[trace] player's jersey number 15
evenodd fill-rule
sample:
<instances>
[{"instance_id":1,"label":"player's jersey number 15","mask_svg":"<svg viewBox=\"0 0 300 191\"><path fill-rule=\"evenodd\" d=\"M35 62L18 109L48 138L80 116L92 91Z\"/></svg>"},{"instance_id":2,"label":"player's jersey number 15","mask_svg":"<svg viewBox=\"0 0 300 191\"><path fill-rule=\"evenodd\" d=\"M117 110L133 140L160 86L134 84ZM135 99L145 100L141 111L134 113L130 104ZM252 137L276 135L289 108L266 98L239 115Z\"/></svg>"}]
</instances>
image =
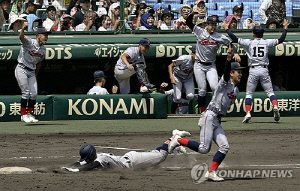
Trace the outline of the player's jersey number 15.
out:
<instances>
[{"instance_id":1,"label":"player's jersey number 15","mask_svg":"<svg viewBox=\"0 0 300 191\"><path fill-rule=\"evenodd\" d=\"M263 46L255 46L257 47L253 47L253 53L252 57L264 57L265 55L265 47Z\"/></svg>"}]
</instances>

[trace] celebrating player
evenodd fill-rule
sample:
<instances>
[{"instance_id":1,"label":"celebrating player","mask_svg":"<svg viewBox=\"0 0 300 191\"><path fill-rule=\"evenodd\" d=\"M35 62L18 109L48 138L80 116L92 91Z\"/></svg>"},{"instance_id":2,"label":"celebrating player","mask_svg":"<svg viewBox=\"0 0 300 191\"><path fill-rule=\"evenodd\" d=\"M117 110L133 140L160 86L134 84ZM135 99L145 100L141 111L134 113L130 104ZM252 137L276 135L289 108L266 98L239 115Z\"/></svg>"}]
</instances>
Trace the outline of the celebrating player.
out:
<instances>
[{"instance_id":1,"label":"celebrating player","mask_svg":"<svg viewBox=\"0 0 300 191\"><path fill-rule=\"evenodd\" d=\"M119 60L118 60L114 70L115 76L119 84L120 92L122 94L128 94L130 91L130 78L135 72L141 84L140 92L148 92L153 90L154 89L154 85L150 83L147 75L145 71L146 65L145 61L144 56L148 51L150 47L150 40L146 38L144 38L140 40L139 45L138 47L130 47L126 49L124 53L120 56Z\"/></svg>"},{"instance_id":2,"label":"celebrating player","mask_svg":"<svg viewBox=\"0 0 300 191\"><path fill-rule=\"evenodd\" d=\"M94 146L90 144L85 144L80 148L79 153L81 157L79 162L75 163L75 167L80 166L79 168L70 168L62 167L65 169L72 172L88 171L94 169L98 168L102 169L113 168L130 168L137 169L153 167L159 164L165 160L168 155L168 144L171 142L169 138L163 145L149 152L141 152L131 151L127 153L122 156L115 156L112 154L105 153L101 153L97 154ZM173 130L172 135L181 137L190 136L190 133L186 131ZM177 147L179 152L186 152L184 147Z\"/></svg>"},{"instance_id":3,"label":"celebrating player","mask_svg":"<svg viewBox=\"0 0 300 191\"><path fill-rule=\"evenodd\" d=\"M195 48L192 48L191 55L183 55L178 58L177 59L172 61L172 63L168 66L168 70L171 82L173 84L174 94L174 101L175 103L179 103L181 99L182 90L182 86L184 86L185 87L186 97L188 100L193 100L194 96L194 87L193 74L193 70L195 59Z\"/></svg>"},{"instance_id":4,"label":"celebrating player","mask_svg":"<svg viewBox=\"0 0 300 191\"><path fill-rule=\"evenodd\" d=\"M227 111L234 102L237 96L239 91L236 85L240 82L242 75L241 69L243 69L238 62L231 62L233 55L233 50L229 44L227 59L226 61L224 74L221 78L218 85L215 90L213 97L206 110L202 115L199 120L200 132L200 143L186 139L184 139L179 135L175 135L172 139L168 147L170 153L172 153L173 149L180 145L185 146L199 153L206 154L210 151L212 140L218 145L219 149L213 158L213 161L208 172L205 175L205 177L211 180L216 181L223 181L224 179L218 176L215 171L224 159L229 149L228 141L224 131L220 123L220 118L226 115Z\"/></svg>"},{"instance_id":5,"label":"celebrating player","mask_svg":"<svg viewBox=\"0 0 300 191\"><path fill-rule=\"evenodd\" d=\"M199 90L198 103L199 113L203 112L205 109L206 85L206 78L210 86L213 92L214 92L218 84L218 76L215 63L216 59L217 52L221 44L229 45L230 41L225 35L215 32L217 27L218 20L218 16L215 15L207 17L206 24L204 29L200 27L193 24L193 17L195 13L198 14L196 9L192 14L190 14L186 21L186 23L193 32L197 38L196 58L196 62L194 65L194 72L195 76L198 86ZM236 61L240 61L240 58L238 54L234 55Z\"/></svg>"},{"instance_id":6,"label":"celebrating player","mask_svg":"<svg viewBox=\"0 0 300 191\"><path fill-rule=\"evenodd\" d=\"M106 88L104 88L106 81L106 76L105 76L103 71L101 70L99 70L94 72L94 80L95 86L88 91L87 95L104 95L109 94ZM115 94L117 93L118 89L118 87L117 86L113 86L112 89L112 93Z\"/></svg>"},{"instance_id":7,"label":"celebrating player","mask_svg":"<svg viewBox=\"0 0 300 191\"><path fill-rule=\"evenodd\" d=\"M253 40L237 38L228 28L228 24L223 23L224 30L225 29L230 37L235 43L239 43L243 47L246 52L248 57L249 75L247 83L246 92L245 104L246 110L246 115L242 123L248 123L251 118L250 110L251 112L251 104L253 95L259 80L267 95L270 99L273 106L274 119L277 123L280 119L280 116L277 103L277 99L274 93L272 86L271 80L268 69L269 62L268 55L269 49L283 42L286 36L288 27L288 23L286 18L283 23L283 27L284 29L282 34L279 39L266 39L268 40L263 39L264 29L259 26L253 27Z\"/></svg>"},{"instance_id":8,"label":"celebrating player","mask_svg":"<svg viewBox=\"0 0 300 191\"><path fill-rule=\"evenodd\" d=\"M37 83L36 76L41 66L42 61L45 57L46 52L46 48L44 46L47 42L48 36L51 32L48 31L44 28L38 28L36 34L36 39L32 39L29 37L24 35L24 31L28 25L28 22L24 22L24 24L20 32L19 37L22 43L19 55L17 60L18 64L15 70L15 76L17 80L22 93L21 100L21 120L27 123L34 122L38 122L38 120L32 115L34 106L36 102L37 92Z\"/></svg>"}]
</instances>

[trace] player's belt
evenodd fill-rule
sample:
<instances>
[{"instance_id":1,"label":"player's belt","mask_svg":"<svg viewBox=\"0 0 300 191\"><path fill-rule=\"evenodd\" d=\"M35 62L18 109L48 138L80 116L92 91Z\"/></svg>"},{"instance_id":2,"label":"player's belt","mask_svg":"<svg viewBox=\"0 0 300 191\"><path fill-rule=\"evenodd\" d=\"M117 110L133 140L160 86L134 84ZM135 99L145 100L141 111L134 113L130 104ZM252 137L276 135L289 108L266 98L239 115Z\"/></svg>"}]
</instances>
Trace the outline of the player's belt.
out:
<instances>
[{"instance_id":1,"label":"player's belt","mask_svg":"<svg viewBox=\"0 0 300 191\"><path fill-rule=\"evenodd\" d=\"M254 68L259 66L264 68L268 68L267 67L266 65L257 65L255 66L251 66L251 68Z\"/></svg>"},{"instance_id":2,"label":"player's belt","mask_svg":"<svg viewBox=\"0 0 300 191\"><path fill-rule=\"evenodd\" d=\"M211 62L199 62L202 64L208 66L214 64Z\"/></svg>"},{"instance_id":3,"label":"player's belt","mask_svg":"<svg viewBox=\"0 0 300 191\"><path fill-rule=\"evenodd\" d=\"M35 70L28 67L21 63L18 63L18 66L24 69L31 71L35 71Z\"/></svg>"}]
</instances>

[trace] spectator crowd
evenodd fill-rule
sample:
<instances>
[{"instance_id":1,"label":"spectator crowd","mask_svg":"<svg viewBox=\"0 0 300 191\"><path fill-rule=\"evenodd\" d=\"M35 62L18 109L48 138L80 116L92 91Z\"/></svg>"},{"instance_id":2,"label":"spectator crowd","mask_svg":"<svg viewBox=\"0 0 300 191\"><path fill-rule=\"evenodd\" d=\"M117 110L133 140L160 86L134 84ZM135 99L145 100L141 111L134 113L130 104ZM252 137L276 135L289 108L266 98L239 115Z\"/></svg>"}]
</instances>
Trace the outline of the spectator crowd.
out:
<instances>
[{"instance_id":1,"label":"spectator crowd","mask_svg":"<svg viewBox=\"0 0 300 191\"><path fill-rule=\"evenodd\" d=\"M187 30L186 20L190 13L194 12L193 23L203 27L208 15L212 15L206 5L206 1L202 0L195 0L194 4L190 5L184 4L180 7L178 12L170 11L170 5L158 3L153 6L148 6L144 1L132 0L126 1L125 10L125 23L120 27L120 3L116 0L71 0L69 5L65 6L57 0L0 0L0 27L3 31L18 32L21 28L24 21L28 20L28 27L27 31L36 31L38 27L44 27L50 31L111 31L118 30L123 27L130 30ZM263 0L259 9L259 14L263 23L256 22L251 17L242 20L243 16L244 7L242 3L233 7L232 14L225 13L228 15L224 20L229 24L229 29L251 29L255 26L263 24L268 28L273 29L281 27L286 14L285 0ZM39 11L44 11L41 15Z\"/></svg>"}]
</instances>

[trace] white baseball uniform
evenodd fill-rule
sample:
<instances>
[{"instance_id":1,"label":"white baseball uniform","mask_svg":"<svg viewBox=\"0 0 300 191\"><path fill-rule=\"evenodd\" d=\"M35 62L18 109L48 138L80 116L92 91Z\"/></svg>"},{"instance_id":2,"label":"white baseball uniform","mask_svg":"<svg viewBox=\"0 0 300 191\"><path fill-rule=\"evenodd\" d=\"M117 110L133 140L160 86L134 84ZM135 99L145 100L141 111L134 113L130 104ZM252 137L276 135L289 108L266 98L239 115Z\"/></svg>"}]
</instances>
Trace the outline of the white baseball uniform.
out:
<instances>
[{"instance_id":1,"label":"white baseball uniform","mask_svg":"<svg viewBox=\"0 0 300 191\"><path fill-rule=\"evenodd\" d=\"M120 57L115 66L114 73L117 80L119 84L120 92L122 94L128 94L130 91L130 77L137 72L134 70L132 70L132 71L128 69L126 64L122 61L121 57ZM133 65L137 65L138 64L143 66L143 69L147 68L146 67L145 58L144 60L144 55L140 53L138 47L130 47L126 49L123 54L128 54L130 58L128 58L128 62Z\"/></svg>"},{"instance_id":2,"label":"white baseball uniform","mask_svg":"<svg viewBox=\"0 0 300 191\"><path fill-rule=\"evenodd\" d=\"M172 61L174 66L173 69L173 76L178 84L173 84L174 94L174 102L179 103L181 98L182 91L182 86L186 87L185 88L186 94L186 98L189 100L193 100L194 96L194 88L193 71L194 63L193 65L192 56L190 55L183 55L178 58L177 59Z\"/></svg>"},{"instance_id":3,"label":"white baseball uniform","mask_svg":"<svg viewBox=\"0 0 300 191\"><path fill-rule=\"evenodd\" d=\"M206 96L206 78L213 92L218 84L218 76L215 63L218 50L221 44L227 45L231 42L225 35L215 32L211 36L207 31L207 30L195 25L193 29L193 32L197 38L196 55L196 60L194 66L194 71L199 90L199 96Z\"/></svg>"},{"instance_id":4,"label":"white baseball uniform","mask_svg":"<svg viewBox=\"0 0 300 191\"><path fill-rule=\"evenodd\" d=\"M87 94L88 95L104 95L109 94L106 88L102 88L101 86L95 86L89 90Z\"/></svg>"},{"instance_id":5,"label":"white baseball uniform","mask_svg":"<svg viewBox=\"0 0 300 191\"><path fill-rule=\"evenodd\" d=\"M268 55L269 49L277 45L278 43L278 39L268 39L266 40L261 38L257 38L253 40L239 38L238 43L243 47L246 52L248 57L249 75L247 83L246 94L246 98L251 98L251 99L259 81L260 81L263 88L269 97L270 97L274 94L272 86L271 80L268 69L269 62Z\"/></svg>"}]
</instances>

